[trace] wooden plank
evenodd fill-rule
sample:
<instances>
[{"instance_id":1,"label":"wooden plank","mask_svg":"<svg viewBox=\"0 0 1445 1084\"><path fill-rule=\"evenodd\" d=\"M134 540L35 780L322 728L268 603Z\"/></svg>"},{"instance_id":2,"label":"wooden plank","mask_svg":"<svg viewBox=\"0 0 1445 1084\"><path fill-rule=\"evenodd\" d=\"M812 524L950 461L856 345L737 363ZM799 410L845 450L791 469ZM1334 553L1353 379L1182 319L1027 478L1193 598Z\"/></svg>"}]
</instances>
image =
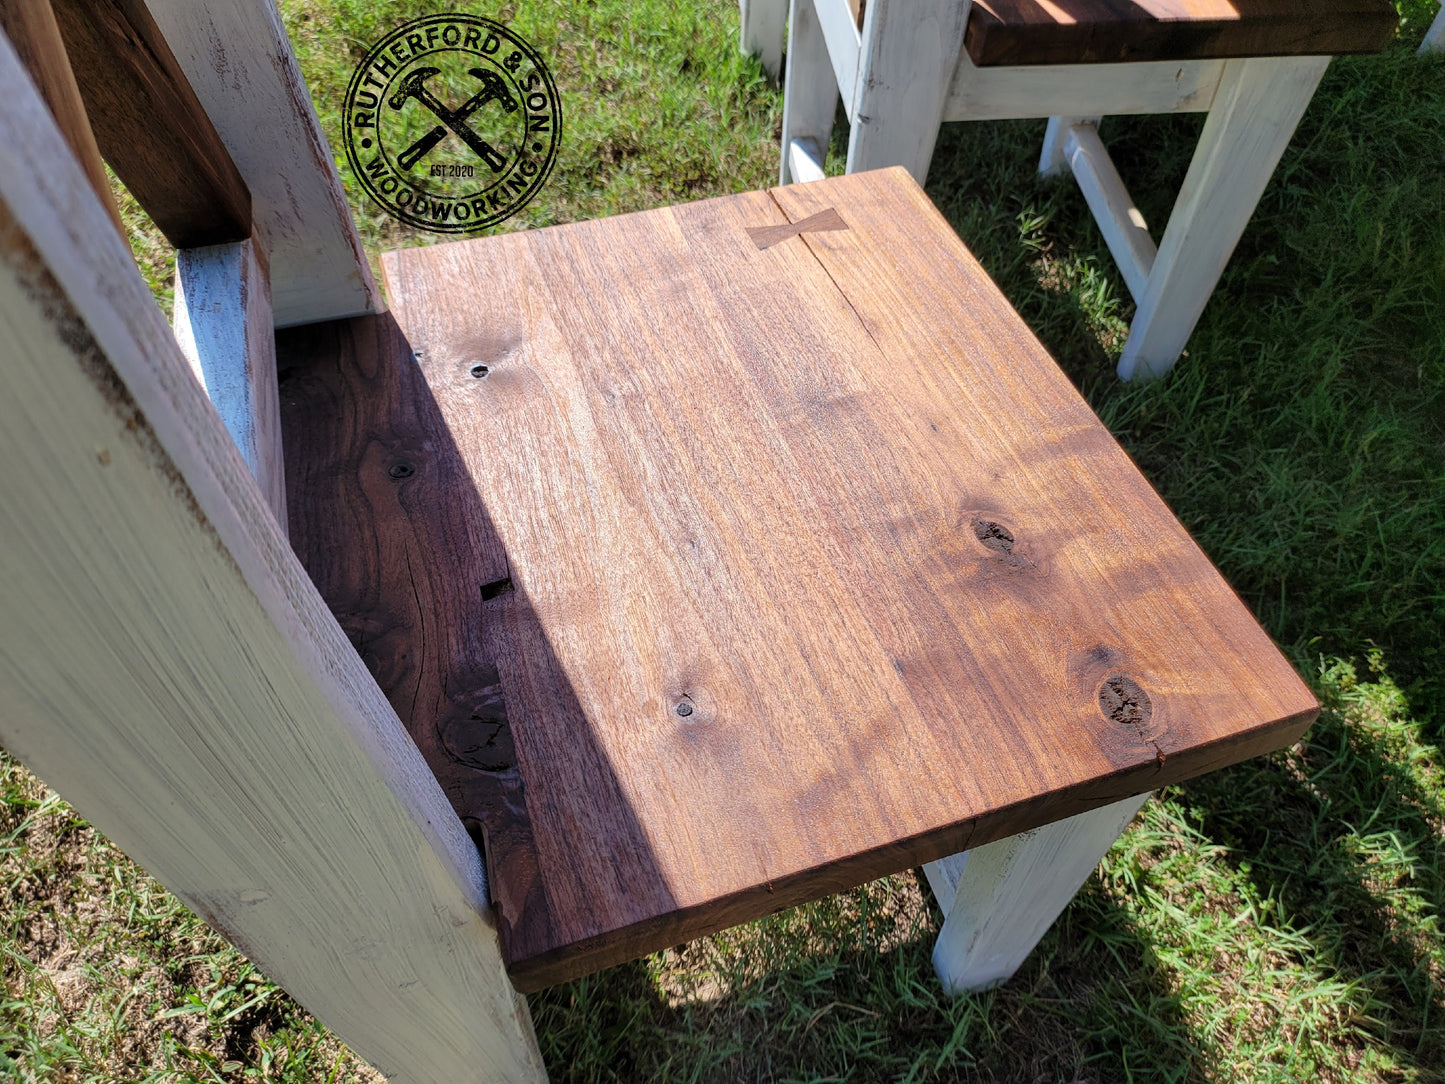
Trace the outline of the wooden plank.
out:
<instances>
[{"instance_id":1,"label":"wooden plank","mask_svg":"<svg viewBox=\"0 0 1445 1084\"><path fill-rule=\"evenodd\" d=\"M1389 0L1044 0L975 0L965 39L965 49L978 66L1044 65L1126 61L1368 53L1382 51L1393 36L1398 14Z\"/></svg>"},{"instance_id":2,"label":"wooden plank","mask_svg":"<svg viewBox=\"0 0 1445 1084\"><path fill-rule=\"evenodd\" d=\"M780 183L813 178L793 173L792 146L795 141L808 140L818 148L816 162L820 174L830 139L840 93L833 71L828 45L819 22L814 0L792 0L790 11L789 50L785 79L780 176Z\"/></svg>"},{"instance_id":3,"label":"wooden plank","mask_svg":"<svg viewBox=\"0 0 1445 1084\"><path fill-rule=\"evenodd\" d=\"M1127 191L1093 124L1077 124L1069 127L1064 138L1066 160L1087 201L1130 292L1136 301L1144 296L1156 255L1156 248L1143 217Z\"/></svg>"},{"instance_id":4,"label":"wooden plank","mask_svg":"<svg viewBox=\"0 0 1445 1084\"><path fill-rule=\"evenodd\" d=\"M6 0L0 7L0 27L9 38L95 192L122 237L127 236L110 189L110 185L49 0Z\"/></svg>"},{"instance_id":5,"label":"wooden plank","mask_svg":"<svg viewBox=\"0 0 1445 1084\"><path fill-rule=\"evenodd\" d=\"M177 342L211 399L284 532L287 521L276 368L275 343L267 273L254 239L240 242L177 252L174 326Z\"/></svg>"},{"instance_id":6,"label":"wooden plank","mask_svg":"<svg viewBox=\"0 0 1445 1084\"><path fill-rule=\"evenodd\" d=\"M1030 68L978 68L965 51L959 60L945 105L944 121L1017 119L1053 116L1065 107L1082 115L1116 115L1208 111L1226 63L1218 60L1111 65L1064 65Z\"/></svg>"},{"instance_id":7,"label":"wooden plank","mask_svg":"<svg viewBox=\"0 0 1445 1084\"><path fill-rule=\"evenodd\" d=\"M1290 57L1229 61L1215 104L1207 119L1164 234L1117 368L1122 379L1159 377L1168 372L1177 361L1326 68L1329 57Z\"/></svg>"},{"instance_id":8,"label":"wooden plank","mask_svg":"<svg viewBox=\"0 0 1445 1084\"><path fill-rule=\"evenodd\" d=\"M251 231L251 200L248 188L142 0L54 0L56 14L102 154L164 235L176 248L191 248L243 240Z\"/></svg>"},{"instance_id":9,"label":"wooden plank","mask_svg":"<svg viewBox=\"0 0 1445 1084\"><path fill-rule=\"evenodd\" d=\"M926 866L924 870L946 917L933 953L934 967L946 991L954 994L986 989L1010 979L1087 879L1149 796L1142 793Z\"/></svg>"},{"instance_id":10,"label":"wooden plank","mask_svg":"<svg viewBox=\"0 0 1445 1084\"><path fill-rule=\"evenodd\" d=\"M850 173L896 165L904 166L921 185L925 180L944 111L970 6L957 0L912 0L905 4L870 4L865 11L858 81L851 98L851 127L846 171Z\"/></svg>"},{"instance_id":11,"label":"wooden plank","mask_svg":"<svg viewBox=\"0 0 1445 1084\"><path fill-rule=\"evenodd\" d=\"M826 46L826 51L834 72L835 82L849 117L853 116L856 89L862 63L860 31L846 0L809 0Z\"/></svg>"},{"instance_id":12,"label":"wooden plank","mask_svg":"<svg viewBox=\"0 0 1445 1084\"><path fill-rule=\"evenodd\" d=\"M250 188L253 202L252 216L269 263L274 319L279 327L380 310L384 306L356 231L334 163L336 159L320 127L311 99L273 0L251 0L245 3L197 3L192 0L149 0L150 9L193 88Z\"/></svg>"},{"instance_id":13,"label":"wooden plank","mask_svg":"<svg viewBox=\"0 0 1445 1084\"><path fill-rule=\"evenodd\" d=\"M1090 124L1096 127L1103 117L1097 115L1091 116L1051 116L1048 121L1044 140L1042 145L1038 170L1042 176L1057 176L1068 171L1068 162L1065 151L1065 142L1069 129L1078 124Z\"/></svg>"},{"instance_id":14,"label":"wooden plank","mask_svg":"<svg viewBox=\"0 0 1445 1084\"><path fill-rule=\"evenodd\" d=\"M416 735L447 719L504 721L525 794L526 852L515 873L485 824L510 974L526 990L1155 787L1292 741L1315 714L1313 698L917 188L894 169L589 223L393 253L383 259L403 343L354 363L318 360L327 392L282 398L296 548ZM848 226L757 248L747 228L801 221L832 207ZM484 309L468 299L503 295L517 303ZM469 704L496 673L485 711ZM504 568L510 591L483 598Z\"/></svg>"},{"instance_id":15,"label":"wooden plank","mask_svg":"<svg viewBox=\"0 0 1445 1084\"><path fill-rule=\"evenodd\" d=\"M505 981L477 854L419 755L299 566L222 424L189 370L148 290L8 44L0 40L0 286L0 328L6 342L6 395L0 398L0 443L14 471L0 509L7 568L0 597L0 740L126 851L394 1082L544 1079L524 1006Z\"/></svg>"}]
</instances>

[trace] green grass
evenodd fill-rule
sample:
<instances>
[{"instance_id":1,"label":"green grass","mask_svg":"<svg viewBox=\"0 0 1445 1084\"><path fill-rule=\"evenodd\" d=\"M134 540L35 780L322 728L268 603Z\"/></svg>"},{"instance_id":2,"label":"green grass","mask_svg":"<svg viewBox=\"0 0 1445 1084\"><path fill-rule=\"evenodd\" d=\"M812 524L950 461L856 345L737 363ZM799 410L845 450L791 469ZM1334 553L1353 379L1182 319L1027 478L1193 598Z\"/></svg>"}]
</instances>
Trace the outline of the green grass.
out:
<instances>
[{"instance_id":1,"label":"green grass","mask_svg":"<svg viewBox=\"0 0 1445 1084\"><path fill-rule=\"evenodd\" d=\"M1326 704L1321 720L1296 747L1168 790L1148 806L1011 984L978 997L943 998L928 963L941 915L912 872L533 996L531 1009L554 1081L1445 1080L1444 785L1439 750L1445 715L1445 61L1410 55L1434 8L1407 0L1401 42L1386 55L1333 64L1174 375L1153 385L1122 385L1111 375L1133 308L1077 190L1033 175L1041 122L952 126L940 138L928 192ZM0 766L1 1075L21 1081L353 1081L373 1078L336 1040L19 766ZM764 186L774 178L780 96L735 49L735 6L571 0L481 12L508 21L552 61L567 112L564 152L545 192L511 228L536 226ZM286 14L319 110L335 145L340 97L354 61L389 27L427 11L421 5L292 0ZM1102 133L1149 222L1163 225L1199 128L1199 118L1110 118ZM376 214L346 179L369 250L425 241ZM130 209L142 266L164 296L168 261Z\"/></svg>"}]
</instances>

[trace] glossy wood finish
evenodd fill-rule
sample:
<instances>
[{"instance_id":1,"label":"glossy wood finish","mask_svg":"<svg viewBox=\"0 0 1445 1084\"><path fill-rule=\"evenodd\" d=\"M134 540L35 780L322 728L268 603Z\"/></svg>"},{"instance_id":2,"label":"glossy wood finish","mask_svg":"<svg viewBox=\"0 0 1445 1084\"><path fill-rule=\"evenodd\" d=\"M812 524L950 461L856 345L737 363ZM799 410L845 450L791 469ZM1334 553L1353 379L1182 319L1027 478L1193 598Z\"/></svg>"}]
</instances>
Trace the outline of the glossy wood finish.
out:
<instances>
[{"instance_id":1,"label":"glossy wood finish","mask_svg":"<svg viewBox=\"0 0 1445 1084\"><path fill-rule=\"evenodd\" d=\"M55 12L102 155L167 238L176 248L192 248L243 240L250 235L252 222L249 190L167 44L143 0L54 0Z\"/></svg>"},{"instance_id":2,"label":"glossy wood finish","mask_svg":"<svg viewBox=\"0 0 1445 1084\"><path fill-rule=\"evenodd\" d=\"M287 332L279 342L293 546L464 816L481 827L511 977L524 991L1185 778L1291 742L1316 714L1312 696L906 173L897 168L605 220L398 252L382 258L395 314ZM832 208L848 228L804 233L759 250L747 230L800 222Z\"/></svg>"},{"instance_id":3,"label":"glossy wood finish","mask_svg":"<svg viewBox=\"0 0 1445 1084\"><path fill-rule=\"evenodd\" d=\"M1398 16L1389 0L973 0L963 47L977 66L1070 64L1074 63L1367 53L1381 51L1393 35Z\"/></svg>"}]
</instances>

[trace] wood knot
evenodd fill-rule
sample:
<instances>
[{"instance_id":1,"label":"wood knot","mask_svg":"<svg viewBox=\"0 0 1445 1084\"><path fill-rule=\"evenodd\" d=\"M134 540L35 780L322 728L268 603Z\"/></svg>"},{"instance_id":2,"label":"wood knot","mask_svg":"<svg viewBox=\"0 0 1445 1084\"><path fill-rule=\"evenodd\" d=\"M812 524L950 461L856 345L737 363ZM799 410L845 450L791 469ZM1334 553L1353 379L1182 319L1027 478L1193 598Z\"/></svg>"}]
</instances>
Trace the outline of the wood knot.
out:
<instances>
[{"instance_id":1,"label":"wood knot","mask_svg":"<svg viewBox=\"0 0 1445 1084\"><path fill-rule=\"evenodd\" d=\"M1015 544L1015 537L1007 527L995 521L975 517L972 522L972 527L977 538L986 548L1006 554L1011 554Z\"/></svg>"},{"instance_id":2,"label":"wood knot","mask_svg":"<svg viewBox=\"0 0 1445 1084\"><path fill-rule=\"evenodd\" d=\"M508 772L516 767L517 758L500 682L493 679L453 705L452 709L436 722L437 738L442 748L454 762L488 773Z\"/></svg>"},{"instance_id":3,"label":"wood knot","mask_svg":"<svg viewBox=\"0 0 1445 1084\"><path fill-rule=\"evenodd\" d=\"M1153 712L1152 704L1147 693L1137 682L1125 675L1115 675L1106 679L1099 688L1098 699L1100 708L1106 718L1121 726L1134 731L1142 737L1146 734Z\"/></svg>"}]
</instances>

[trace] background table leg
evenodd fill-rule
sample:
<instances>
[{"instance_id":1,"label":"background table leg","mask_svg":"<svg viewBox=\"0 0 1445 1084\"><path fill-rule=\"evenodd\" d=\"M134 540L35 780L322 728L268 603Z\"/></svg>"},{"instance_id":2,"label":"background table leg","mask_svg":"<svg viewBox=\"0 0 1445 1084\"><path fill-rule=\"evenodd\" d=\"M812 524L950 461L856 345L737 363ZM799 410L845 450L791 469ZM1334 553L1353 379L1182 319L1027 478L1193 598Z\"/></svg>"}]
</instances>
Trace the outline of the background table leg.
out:
<instances>
[{"instance_id":1,"label":"background table leg","mask_svg":"<svg viewBox=\"0 0 1445 1084\"><path fill-rule=\"evenodd\" d=\"M785 84L780 184L816 178L794 178L789 159L790 144L796 140L813 140L822 156L826 156L839 97L839 91L814 0L792 0L790 15L789 50Z\"/></svg>"},{"instance_id":2,"label":"background table leg","mask_svg":"<svg viewBox=\"0 0 1445 1084\"><path fill-rule=\"evenodd\" d=\"M929 883L947 916L933 953L934 967L946 991L955 994L984 989L1002 983L1013 975L1150 795L1142 794L925 865Z\"/></svg>"},{"instance_id":3,"label":"background table leg","mask_svg":"<svg viewBox=\"0 0 1445 1084\"><path fill-rule=\"evenodd\" d=\"M1064 149L1065 138L1069 128L1077 124L1090 124L1096 127L1103 118L1099 116L1055 116L1049 118L1041 153L1038 171L1041 175L1050 176L1062 175L1067 169L1067 161Z\"/></svg>"},{"instance_id":4,"label":"background table leg","mask_svg":"<svg viewBox=\"0 0 1445 1084\"><path fill-rule=\"evenodd\" d=\"M740 0L741 34L740 47L745 54L758 55L765 71L775 80L780 72L786 22L788 17L788 0Z\"/></svg>"},{"instance_id":5,"label":"background table leg","mask_svg":"<svg viewBox=\"0 0 1445 1084\"><path fill-rule=\"evenodd\" d=\"M1121 379L1163 376L1177 361L1329 62L1329 57L1287 57L1229 61L1169 221L1117 369Z\"/></svg>"},{"instance_id":6,"label":"background table leg","mask_svg":"<svg viewBox=\"0 0 1445 1084\"><path fill-rule=\"evenodd\" d=\"M916 0L907 4L870 4L866 11L847 165L847 173L903 165L921 185L925 181L959 54L971 4L944 0Z\"/></svg>"}]
</instances>

